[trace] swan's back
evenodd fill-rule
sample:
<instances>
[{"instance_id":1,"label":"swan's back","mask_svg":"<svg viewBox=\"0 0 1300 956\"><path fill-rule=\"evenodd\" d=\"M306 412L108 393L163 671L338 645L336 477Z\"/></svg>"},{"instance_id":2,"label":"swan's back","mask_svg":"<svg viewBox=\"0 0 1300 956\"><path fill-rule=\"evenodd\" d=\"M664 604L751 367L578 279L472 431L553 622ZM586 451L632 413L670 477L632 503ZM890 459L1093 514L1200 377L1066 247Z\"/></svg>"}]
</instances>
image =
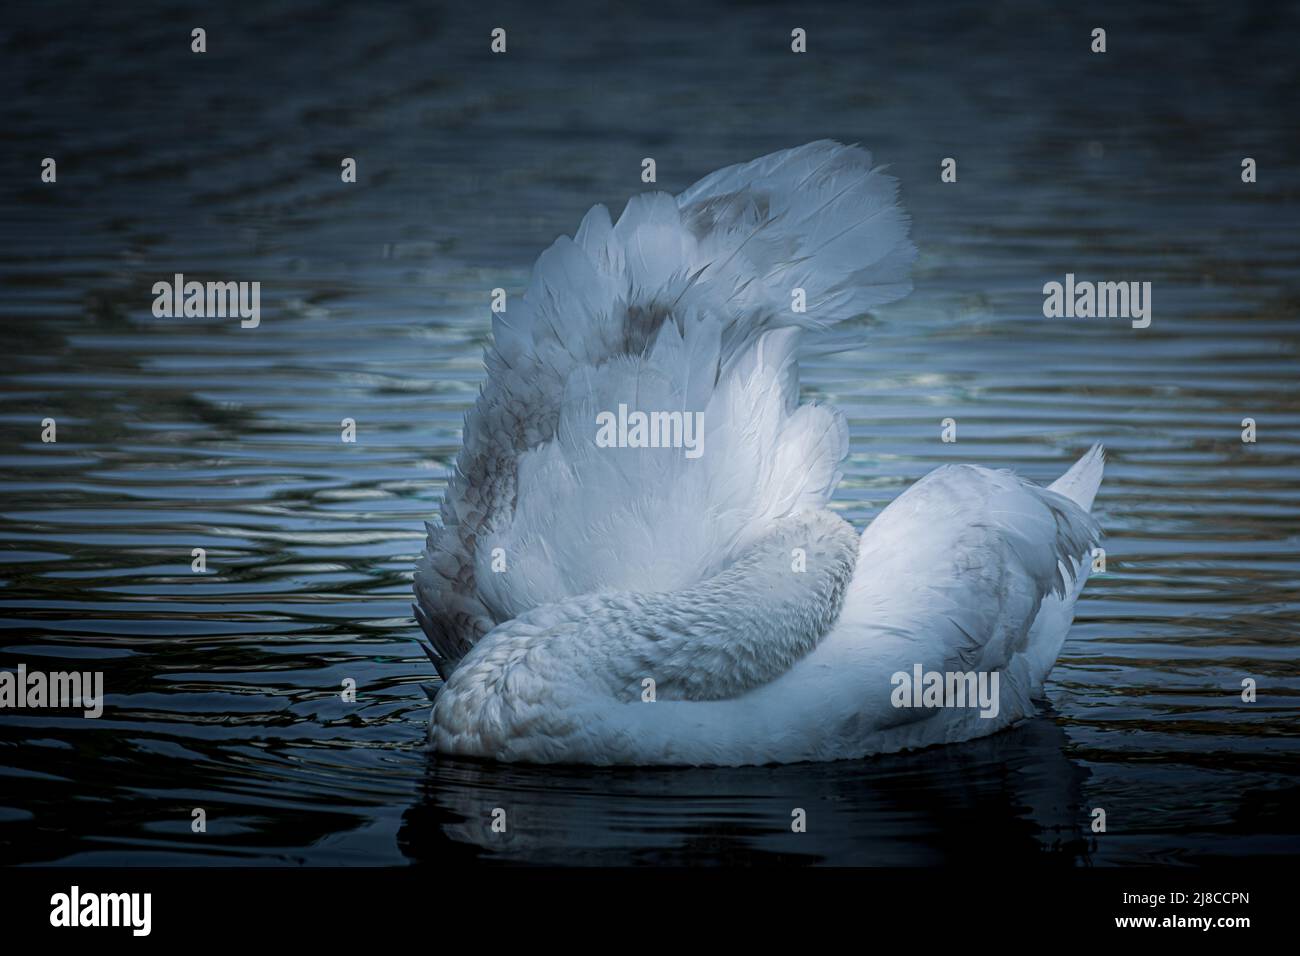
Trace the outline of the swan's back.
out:
<instances>
[{"instance_id":1,"label":"swan's back","mask_svg":"<svg viewBox=\"0 0 1300 956\"><path fill-rule=\"evenodd\" d=\"M802 329L820 329L907 294L913 250L894 180L874 167L867 151L823 140L715 172L676 197L650 192L633 198L615 224L601 205L588 212L574 238L560 237L538 260L526 295L493 318L493 342L486 355L488 378L465 422L463 447L415 575L416 611L445 676L490 629L540 607L589 593L677 591L725 569L784 517L820 510L838 481L848 433L837 410L798 403L796 352ZM679 414L675 424L703 423L698 456L683 449L600 447L596 417L622 407L631 412Z\"/></svg>"}]
</instances>

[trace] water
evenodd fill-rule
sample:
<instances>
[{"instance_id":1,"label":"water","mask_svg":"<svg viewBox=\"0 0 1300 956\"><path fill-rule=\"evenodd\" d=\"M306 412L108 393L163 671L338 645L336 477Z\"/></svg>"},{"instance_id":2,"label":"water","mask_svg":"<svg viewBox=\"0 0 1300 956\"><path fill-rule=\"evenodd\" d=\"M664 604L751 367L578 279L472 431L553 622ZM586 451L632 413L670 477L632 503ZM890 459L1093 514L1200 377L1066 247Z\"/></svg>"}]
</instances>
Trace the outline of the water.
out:
<instances>
[{"instance_id":1,"label":"water","mask_svg":"<svg viewBox=\"0 0 1300 956\"><path fill-rule=\"evenodd\" d=\"M1092 23L1043 3L962 4L945 13L807 8L793 24L778 8L726 8L709 20L692 4L665 3L652 18L609 7L581 17L414 4L381 14L359 5L264 3L244 14L73 5L8 12L0 41L7 77L0 258L0 484L0 667L104 670L108 709L98 722L42 712L0 717L0 860L61 863L760 862L903 864L1038 858L1070 865L1200 861L1300 852L1296 606L1300 558L1297 180L1295 14L1266 6L1108 12L1109 54L1086 54ZM619 210L653 155L662 188L676 191L718 166L824 136L865 143L900 177L921 252L914 295L854 328L860 346L804 366L805 392L835 402L851 417L852 457L834 506L859 527L928 469L955 460L1008 466L1047 482L1096 439L1111 452L1097 511L1107 532L1108 572L1089 583L1038 720L989 740L916 754L818 766L669 771L506 768L430 757L422 748L430 672L408 612L410 572L480 377L490 288L521 292L534 256L599 200ZM1153 282L1154 324L1142 332L1119 320L1043 320L1041 285L1064 276ZM151 316L151 284L173 275L263 282L263 325ZM510 808L511 834L494 837L485 826L493 807ZM508 27L508 57L486 56L488 32ZM808 28L812 53L788 53L791 26ZM58 158L58 185L37 181L42 156ZM360 183L339 183L341 157L357 157ZM791 807L809 810L809 834L789 833ZM188 52L193 25L208 29L209 54ZM942 157L958 158L959 183L938 182ZM1258 159L1259 183L1239 182L1244 155ZM1091 808L1107 809L1108 833L1088 831ZM209 574L189 572L194 547L207 548ZM57 419L58 444L39 442L42 418ZM1242 677L1258 680L1259 701L1239 702ZM944 417L959 421L956 445L938 441ZM357 420L358 443L339 442L342 418ZM1240 442L1242 418L1258 421L1259 442ZM339 700L343 679L357 680L358 704ZM208 833L190 831L193 808L206 809Z\"/></svg>"}]
</instances>

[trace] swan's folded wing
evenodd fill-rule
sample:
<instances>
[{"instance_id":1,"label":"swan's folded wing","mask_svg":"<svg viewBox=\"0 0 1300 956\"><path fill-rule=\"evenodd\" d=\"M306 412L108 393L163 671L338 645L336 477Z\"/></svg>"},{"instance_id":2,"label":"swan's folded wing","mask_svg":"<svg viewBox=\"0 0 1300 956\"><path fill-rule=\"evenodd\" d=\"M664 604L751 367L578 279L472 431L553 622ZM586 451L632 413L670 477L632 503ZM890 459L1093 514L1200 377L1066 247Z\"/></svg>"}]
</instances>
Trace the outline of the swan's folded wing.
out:
<instances>
[{"instance_id":1,"label":"swan's folded wing","mask_svg":"<svg viewBox=\"0 0 1300 956\"><path fill-rule=\"evenodd\" d=\"M1033 626L1045 600L1073 602L1100 530L1090 515L1070 498L1001 471L963 465L940 468L911 487L879 514L863 535L850 601L856 618L907 637L906 650L924 669L951 672L992 671L1023 665L1030 685L1052 664L1037 661L1030 647Z\"/></svg>"}]
</instances>

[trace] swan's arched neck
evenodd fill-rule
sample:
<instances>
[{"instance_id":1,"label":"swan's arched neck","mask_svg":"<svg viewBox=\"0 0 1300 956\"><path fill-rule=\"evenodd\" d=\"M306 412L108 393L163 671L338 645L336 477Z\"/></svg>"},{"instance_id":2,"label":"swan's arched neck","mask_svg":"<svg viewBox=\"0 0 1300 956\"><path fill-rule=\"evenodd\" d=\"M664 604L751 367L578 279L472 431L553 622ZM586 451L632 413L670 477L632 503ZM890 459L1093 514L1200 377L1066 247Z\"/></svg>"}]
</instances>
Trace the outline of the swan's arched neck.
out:
<instances>
[{"instance_id":1,"label":"swan's arched neck","mask_svg":"<svg viewBox=\"0 0 1300 956\"><path fill-rule=\"evenodd\" d=\"M772 531L754 544L732 565L699 585L669 594L626 595L608 607L603 626L627 630L626 657L611 673L616 688L623 679L633 681L639 695L644 676L655 678L658 696L667 699L712 700L730 698L777 677L814 648L837 620L856 560L858 537L853 528L828 510L795 515L775 522Z\"/></svg>"},{"instance_id":2,"label":"swan's arched neck","mask_svg":"<svg viewBox=\"0 0 1300 956\"><path fill-rule=\"evenodd\" d=\"M668 593L623 592L588 595L535 609L494 629L463 659L436 700L432 723L435 745L444 752L490 753L520 744L521 738L560 740L579 730L580 715L596 702L640 704L649 685L659 700L718 700L732 698L778 677L815 648L837 620L856 560L858 537L852 526L827 510L793 515L773 522L771 531L748 548L733 564L697 586Z\"/></svg>"}]
</instances>

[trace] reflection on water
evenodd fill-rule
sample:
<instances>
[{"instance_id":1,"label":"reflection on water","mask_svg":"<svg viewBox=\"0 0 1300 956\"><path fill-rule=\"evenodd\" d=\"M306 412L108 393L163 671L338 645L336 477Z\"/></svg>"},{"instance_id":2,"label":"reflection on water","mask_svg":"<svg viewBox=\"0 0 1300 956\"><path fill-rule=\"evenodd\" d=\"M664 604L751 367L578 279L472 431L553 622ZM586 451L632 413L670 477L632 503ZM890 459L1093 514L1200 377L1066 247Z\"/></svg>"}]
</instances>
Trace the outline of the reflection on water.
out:
<instances>
[{"instance_id":1,"label":"reflection on water","mask_svg":"<svg viewBox=\"0 0 1300 956\"><path fill-rule=\"evenodd\" d=\"M1299 297L1293 117L1295 11L1207 6L1198 17L1115 8L1106 15L1113 47L1104 63L1076 53L1090 26L1029 2L954 5L946 18L899 8L877 22L831 6L801 9L815 46L804 60L790 56L780 11L736 6L724 31L700 28L693 4L664 3L652 19L609 8L596 19L507 10L511 54L485 57L489 23L420 3L384 15L342 4L263 3L255 13L205 12L211 52L188 54L189 14L73 5L7 28L0 41L13 81L0 118L13 143L0 184L0 343L6 357L0 414L0 665L104 670L108 709L98 722L44 712L0 717L0 860L96 863L512 861L935 863L984 854L1075 863L1182 862L1300 850L1296 638L1300 433L1295 367ZM930 467L955 460L1002 464L1046 482L1096 439L1112 453L1098 508L1107 535L1108 573L1091 582L1047 693L1055 709L1016 731L970 745L845 764L737 770L632 771L528 770L429 758L421 749L429 672L408 611L410 569L478 384L490 288L520 292L534 256L597 200L619 208L654 155L663 189L677 190L717 166L826 135L870 145L901 179L921 253L914 296L852 329L851 348L806 364L804 387L850 415L853 452L835 505L859 527ZM1042 319L1041 285L1064 277L1153 282L1154 324ZM262 324L153 318L150 287L173 275L262 282ZM58 186L41 186L34 172L41 156L59 157ZM1259 159L1259 183L1239 183L1240 155ZM938 182L939 159L958 157L959 183ZM341 157L358 158L359 183L339 183ZM943 417L960 422L956 445L938 442ZM507 835L486 829L495 806L507 808ZM1239 442L1242 417L1259 422L1258 444ZM191 548L207 549L209 573L190 573ZM1258 703L1239 702L1242 677L1259 681ZM808 833L790 833L791 808L808 810ZM1109 832L1093 837L1089 812L1105 807ZM355 446L338 441L343 417L359 423ZM58 420L58 444L39 442L44 417ZM190 831L193 808L207 810L208 833ZM339 699L344 679L357 680L358 703Z\"/></svg>"},{"instance_id":2,"label":"reflection on water","mask_svg":"<svg viewBox=\"0 0 1300 956\"><path fill-rule=\"evenodd\" d=\"M506 767L434 757L421 801L407 813L399 839L404 852L417 861L435 863L449 857L497 861L551 864L619 865L628 863L670 865L809 863L858 866L925 865L1028 856L1065 864L1089 859L1080 784L1086 773L1064 756L1065 736L1053 720L1041 718L972 744L877 760L769 767L662 770ZM505 809L505 832L492 828L495 809ZM805 831L793 830L795 810L804 810Z\"/></svg>"}]
</instances>

